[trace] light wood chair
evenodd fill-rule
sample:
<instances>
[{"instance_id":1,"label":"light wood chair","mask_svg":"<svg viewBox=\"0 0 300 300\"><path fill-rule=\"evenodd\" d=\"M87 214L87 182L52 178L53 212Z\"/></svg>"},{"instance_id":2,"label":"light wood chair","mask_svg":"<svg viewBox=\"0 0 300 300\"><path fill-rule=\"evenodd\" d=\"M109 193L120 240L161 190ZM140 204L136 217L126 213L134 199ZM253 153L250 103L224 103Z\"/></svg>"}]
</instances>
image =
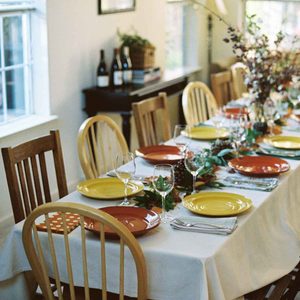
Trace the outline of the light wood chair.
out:
<instances>
[{"instance_id":1,"label":"light wood chair","mask_svg":"<svg viewBox=\"0 0 300 300\"><path fill-rule=\"evenodd\" d=\"M136 128L140 147L155 145L168 140L171 138L171 130L170 119L167 101L167 97L166 93L159 93L158 97L154 97L132 104L133 113L135 120Z\"/></svg>"},{"instance_id":2,"label":"light wood chair","mask_svg":"<svg viewBox=\"0 0 300 300\"><path fill-rule=\"evenodd\" d=\"M97 178L98 177L113 169L116 155L122 153L124 154L129 151L126 141L117 124L109 117L101 115L97 115L84 121L79 130L77 142L79 158L82 169L87 179Z\"/></svg>"},{"instance_id":3,"label":"light wood chair","mask_svg":"<svg viewBox=\"0 0 300 300\"><path fill-rule=\"evenodd\" d=\"M244 76L247 69L247 68L244 64L240 63L236 63L231 66L232 80L234 96L234 99L238 99L242 97L243 93L247 93L248 91L246 86L244 83Z\"/></svg>"},{"instance_id":4,"label":"light wood chair","mask_svg":"<svg viewBox=\"0 0 300 300\"><path fill-rule=\"evenodd\" d=\"M182 101L183 110L185 119L188 125L192 126L201 122L204 122L215 115L217 111L217 105L215 97L207 86L207 85L202 82L190 82L185 88L183 92Z\"/></svg>"},{"instance_id":5,"label":"light wood chair","mask_svg":"<svg viewBox=\"0 0 300 300\"><path fill-rule=\"evenodd\" d=\"M51 202L51 198L49 182L47 170L46 155L50 150L53 154L53 157L59 196L61 198L68 194L67 184L60 140L59 131L51 131L50 135L42 137L26 142L15 147L2 148L2 153L13 211L14 217L16 223L24 219L34 209L38 206L46 202Z\"/></svg>"},{"instance_id":6,"label":"light wood chair","mask_svg":"<svg viewBox=\"0 0 300 300\"><path fill-rule=\"evenodd\" d=\"M222 107L228 103L229 101L234 99L233 87L232 82L232 76L230 71L226 71L217 73L211 75L211 81L212 91L214 95L218 105L218 107Z\"/></svg>"},{"instance_id":7,"label":"light wood chair","mask_svg":"<svg viewBox=\"0 0 300 300\"><path fill-rule=\"evenodd\" d=\"M77 262L81 261L76 268L78 273L78 266L82 266L81 274L83 274L84 291L85 299L90 299L88 259L87 254L88 243L84 226L84 217L94 220L99 224L100 232L98 237L99 241L99 261L95 260L94 267L99 268L101 289L99 290L97 299L108 299L107 285L108 281L107 276L107 270L109 266L106 260L105 233L104 228L108 228L117 234L120 238L119 243L120 246L119 273L114 277L119 279L119 299L124 299L124 283L125 273L124 268L125 246L129 249L136 267L137 287L137 300L147 300L147 273L145 259L141 248L138 242L129 230L120 222L115 218L104 212L88 206L76 203L69 203L57 202L44 204L36 209L29 215L25 221L22 234L24 248L32 270L46 300L53 300L54 298L49 279L49 270L53 270L51 277L56 281L58 299L66 299L63 292L61 280L62 274L58 262L54 245L54 241L55 237L51 230L49 222L49 215L59 212L62 218L63 232L60 240L65 242L62 245L65 254L67 270L68 286L68 293L71 300L78 299L74 285L74 273L75 269L74 265L74 253L79 253ZM74 230L80 230L81 245L81 251L73 248L68 235L66 223L67 213L79 214L79 227ZM42 247L43 243L35 225L41 222L41 218L45 220L47 237L44 237L48 242L46 247Z\"/></svg>"}]
</instances>

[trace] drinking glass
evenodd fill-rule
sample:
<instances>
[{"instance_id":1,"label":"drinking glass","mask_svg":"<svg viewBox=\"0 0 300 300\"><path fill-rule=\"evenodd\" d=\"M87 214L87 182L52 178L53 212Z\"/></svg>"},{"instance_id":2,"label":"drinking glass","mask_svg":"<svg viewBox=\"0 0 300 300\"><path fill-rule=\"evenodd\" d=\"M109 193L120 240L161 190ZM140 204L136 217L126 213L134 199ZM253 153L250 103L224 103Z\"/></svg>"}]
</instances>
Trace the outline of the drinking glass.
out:
<instances>
[{"instance_id":1,"label":"drinking glass","mask_svg":"<svg viewBox=\"0 0 300 300\"><path fill-rule=\"evenodd\" d=\"M172 165L167 164L163 164L161 165L157 165L154 167L153 178L153 184L155 191L159 193L161 195L162 199L162 205L161 220L163 223L167 223L167 222L172 220L172 219L166 212L165 200L167 195L167 194L171 192L174 186L174 170Z\"/></svg>"},{"instance_id":2,"label":"drinking glass","mask_svg":"<svg viewBox=\"0 0 300 300\"><path fill-rule=\"evenodd\" d=\"M197 148L190 148L186 150L185 154L184 163L187 170L192 174L193 178L193 189L192 194L196 194L196 178L199 172L204 168L205 164L206 153L201 149Z\"/></svg>"},{"instance_id":3,"label":"drinking glass","mask_svg":"<svg viewBox=\"0 0 300 300\"><path fill-rule=\"evenodd\" d=\"M233 142L238 157L239 157L240 147L241 144L244 136L246 133L246 132L248 125L248 121L247 116L243 115L236 119L232 119L231 121L230 132L231 138Z\"/></svg>"},{"instance_id":4,"label":"drinking glass","mask_svg":"<svg viewBox=\"0 0 300 300\"><path fill-rule=\"evenodd\" d=\"M182 134L184 132L189 133L189 129L190 129L188 125L175 125L173 137L174 142L178 148L182 156L184 153L189 142L188 138Z\"/></svg>"},{"instance_id":5,"label":"drinking glass","mask_svg":"<svg viewBox=\"0 0 300 300\"><path fill-rule=\"evenodd\" d=\"M125 196L123 202L119 205L130 205L130 201L128 199L128 190L127 192L128 187L128 183L135 173L136 169L135 157L133 153L129 152L125 154L116 155L116 159L115 166L115 171L117 176L124 184L124 192Z\"/></svg>"},{"instance_id":6,"label":"drinking glass","mask_svg":"<svg viewBox=\"0 0 300 300\"><path fill-rule=\"evenodd\" d=\"M270 127L270 135L273 135L274 117L274 116L276 112L276 107L274 102L270 99L270 98L266 100L264 104L264 114Z\"/></svg>"}]
</instances>

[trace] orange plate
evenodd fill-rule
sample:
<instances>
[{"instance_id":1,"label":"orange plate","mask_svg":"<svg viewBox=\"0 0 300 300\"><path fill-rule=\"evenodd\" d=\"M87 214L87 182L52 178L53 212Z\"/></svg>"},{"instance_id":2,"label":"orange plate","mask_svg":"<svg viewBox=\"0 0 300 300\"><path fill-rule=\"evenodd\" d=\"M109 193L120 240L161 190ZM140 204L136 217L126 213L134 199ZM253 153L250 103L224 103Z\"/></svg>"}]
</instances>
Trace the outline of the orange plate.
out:
<instances>
[{"instance_id":1,"label":"orange plate","mask_svg":"<svg viewBox=\"0 0 300 300\"><path fill-rule=\"evenodd\" d=\"M235 108L237 107L233 108L225 108L225 114L226 118L231 118L231 116L232 114L234 119L240 118L238 117L241 115L246 115L247 113L247 109L243 107L239 108Z\"/></svg>"},{"instance_id":2,"label":"orange plate","mask_svg":"<svg viewBox=\"0 0 300 300\"><path fill-rule=\"evenodd\" d=\"M140 236L144 234L148 231L156 227L160 224L160 218L158 214L153 211L138 207L122 206L113 206L109 207L99 208L101 210L111 215L117 219L129 229L131 233L135 236ZM85 219L85 228L88 230L99 234L100 230L100 225L98 222L86 217ZM104 228L105 232L105 236L110 239L117 239L120 237L106 226Z\"/></svg>"},{"instance_id":3,"label":"orange plate","mask_svg":"<svg viewBox=\"0 0 300 300\"><path fill-rule=\"evenodd\" d=\"M244 175L251 176L263 177L276 176L284 172L288 171L290 167L287 161L276 157L268 156L245 156L240 158L236 158L229 161L228 165L237 171Z\"/></svg>"},{"instance_id":4,"label":"orange plate","mask_svg":"<svg viewBox=\"0 0 300 300\"><path fill-rule=\"evenodd\" d=\"M141 148L137 150L136 151L136 155L143 158L153 164L162 163L171 163L169 164L175 163L182 159L182 155L181 155L179 150L178 147L174 146L162 145L153 145L155 146L150 146Z\"/></svg>"}]
</instances>

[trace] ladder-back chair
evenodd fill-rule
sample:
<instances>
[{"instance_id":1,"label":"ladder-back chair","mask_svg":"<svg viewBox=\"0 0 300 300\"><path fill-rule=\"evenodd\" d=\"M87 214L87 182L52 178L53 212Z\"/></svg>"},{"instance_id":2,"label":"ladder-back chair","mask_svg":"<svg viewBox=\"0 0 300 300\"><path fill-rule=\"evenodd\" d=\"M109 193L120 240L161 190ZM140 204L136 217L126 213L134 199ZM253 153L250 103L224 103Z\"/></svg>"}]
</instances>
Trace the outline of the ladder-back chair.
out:
<instances>
[{"instance_id":1,"label":"ladder-back chair","mask_svg":"<svg viewBox=\"0 0 300 300\"><path fill-rule=\"evenodd\" d=\"M230 71L226 71L217 73L211 75L211 81L212 91L214 95L218 105L218 107L222 107L228 103L229 101L234 99L233 87L232 82L232 76Z\"/></svg>"},{"instance_id":2,"label":"ladder-back chair","mask_svg":"<svg viewBox=\"0 0 300 300\"><path fill-rule=\"evenodd\" d=\"M171 129L169 112L168 108L167 97L166 93L159 93L158 97L154 97L132 104L133 113L135 120L136 127L139 144L140 147L155 145L168 140L171 138Z\"/></svg>"},{"instance_id":3,"label":"ladder-back chair","mask_svg":"<svg viewBox=\"0 0 300 300\"><path fill-rule=\"evenodd\" d=\"M182 101L183 111L186 122L190 127L201 122L204 122L212 117L216 114L217 110L217 104L215 98L210 90L207 85L202 82L190 82L185 88L183 92Z\"/></svg>"},{"instance_id":4,"label":"ladder-back chair","mask_svg":"<svg viewBox=\"0 0 300 300\"><path fill-rule=\"evenodd\" d=\"M58 299L66 299L63 287L67 282L67 295L72 300L79 299L76 288L76 275L80 274L83 286L84 299L90 299L91 293L89 286L90 279L91 265L87 262L91 259L93 260L93 272L97 267L100 275L98 284L102 286L98 291L97 299L109 299L107 288L111 278L107 276L110 264L106 258L108 255L108 250L106 250L106 241L105 230L109 230L115 233L119 238L119 274L115 274L114 282L119 281L119 295L118 299L124 299L124 282L126 275L124 266L125 256L134 261L137 286L137 300L147 300L147 272L145 259L141 247L136 239L125 225L124 225L115 218L104 212L88 206L76 203L69 203L58 202L44 204L36 209L29 215L25 221L22 234L24 248L32 270L46 300L55 300L50 282L49 274L56 284ZM95 254L92 258L87 257L89 246L85 229L85 217L95 223L99 229L98 241L93 239L93 247L96 247L95 243L99 243L99 252ZM79 230L76 239L76 243L71 243L71 238L68 234L67 220L70 213L77 217L79 226L74 230ZM61 234L54 234L51 229L49 218L54 213L60 213L62 227ZM59 262L62 258L57 255L58 250L56 241L61 241L61 250L64 255L64 268ZM45 233L39 235L36 225L45 222ZM134 280L134 274L130 273L130 280ZM128 248L130 255L126 254ZM95 298L95 290L93 290L93 295Z\"/></svg>"},{"instance_id":5,"label":"ladder-back chair","mask_svg":"<svg viewBox=\"0 0 300 300\"><path fill-rule=\"evenodd\" d=\"M59 130L51 131L49 135L32 140L19 145L13 148L12 147L2 148L2 153L13 211L14 217L16 223L22 220L29 215L31 211L40 205L47 202L51 202L51 196L47 169L46 156L46 152L52 152L56 176L59 198L61 198L68 194L66 178L60 139Z\"/></svg>"},{"instance_id":6,"label":"ladder-back chair","mask_svg":"<svg viewBox=\"0 0 300 300\"><path fill-rule=\"evenodd\" d=\"M79 158L82 169L85 175L86 179L96 178L106 173L114 168L114 164L117 154L124 154L129 151L126 141L117 124L109 117L101 115L97 115L84 121L79 130L77 142Z\"/></svg>"}]
</instances>

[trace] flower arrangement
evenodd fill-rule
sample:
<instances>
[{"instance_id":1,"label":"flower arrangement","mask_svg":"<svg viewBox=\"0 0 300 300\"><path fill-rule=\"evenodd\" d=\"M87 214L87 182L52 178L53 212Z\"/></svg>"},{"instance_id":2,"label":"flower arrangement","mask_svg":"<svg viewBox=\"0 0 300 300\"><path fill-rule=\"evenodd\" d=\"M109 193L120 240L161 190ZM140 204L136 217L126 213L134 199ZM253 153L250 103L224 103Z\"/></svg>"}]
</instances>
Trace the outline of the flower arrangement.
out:
<instances>
[{"instance_id":1,"label":"flower arrangement","mask_svg":"<svg viewBox=\"0 0 300 300\"><path fill-rule=\"evenodd\" d=\"M285 51L283 45L287 38L281 31L277 33L273 47L270 40L265 34L261 33L261 29L256 20L256 15L247 16L247 29L245 35L236 28L229 26L227 31L229 36L223 40L227 43L231 42L234 54L236 55L237 59L245 64L248 70L245 74L245 84L256 102L263 104L272 91L281 93L287 89L288 85L292 80L292 76L300 74L300 56L296 49L298 40L294 37L291 44L291 50Z\"/></svg>"}]
</instances>

